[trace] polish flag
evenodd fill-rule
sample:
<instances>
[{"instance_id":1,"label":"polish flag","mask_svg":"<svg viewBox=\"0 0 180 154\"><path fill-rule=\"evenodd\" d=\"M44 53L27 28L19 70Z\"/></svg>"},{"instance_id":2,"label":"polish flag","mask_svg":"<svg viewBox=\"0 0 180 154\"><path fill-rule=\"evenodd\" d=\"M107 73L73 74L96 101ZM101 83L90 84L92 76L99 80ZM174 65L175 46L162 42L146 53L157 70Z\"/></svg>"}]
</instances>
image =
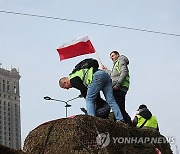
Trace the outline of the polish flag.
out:
<instances>
[{"instance_id":1,"label":"polish flag","mask_svg":"<svg viewBox=\"0 0 180 154\"><path fill-rule=\"evenodd\" d=\"M88 36L85 36L81 37L77 39L72 41L72 42L65 44L64 44L57 49L58 52L60 57L60 60L62 60L75 57L78 56L86 54L95 53L95 50Z\"/></svg>"}]
</instances>

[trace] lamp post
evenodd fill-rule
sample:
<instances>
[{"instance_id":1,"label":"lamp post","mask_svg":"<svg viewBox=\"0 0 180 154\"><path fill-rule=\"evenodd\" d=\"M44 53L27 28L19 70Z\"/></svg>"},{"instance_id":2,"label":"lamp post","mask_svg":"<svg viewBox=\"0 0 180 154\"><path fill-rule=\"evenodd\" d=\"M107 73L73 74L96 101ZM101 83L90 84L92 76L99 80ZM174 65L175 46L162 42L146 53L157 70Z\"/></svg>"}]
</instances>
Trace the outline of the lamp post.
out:
<instances>
[{"instance_id":1,"label":"lamp post","mask_svg":"<svg viewBox=\"0 0 180 154\"><path fill-rule=\"evenodd\" d=\"M66 118L67 116L67 108L70 107L71 107L71 105L67 103L78 98L81 98L82 96L83 95L79 95L79 96L66 101L55 99L48 96L45 96L44 99L47 100L51 100L65 103L66 104L65 107L66 111L65 109L66 113Z\"/></svg>"}]
</instances>

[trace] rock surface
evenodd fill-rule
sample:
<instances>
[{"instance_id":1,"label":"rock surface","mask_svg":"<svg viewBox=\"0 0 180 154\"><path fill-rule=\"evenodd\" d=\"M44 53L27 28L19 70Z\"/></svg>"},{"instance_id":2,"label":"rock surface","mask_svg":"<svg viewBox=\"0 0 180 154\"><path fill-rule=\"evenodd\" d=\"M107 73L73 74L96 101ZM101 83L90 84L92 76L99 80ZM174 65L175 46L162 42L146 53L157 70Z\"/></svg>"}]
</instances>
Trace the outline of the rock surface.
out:
<instances>
[{"instance_id":1,"label":"rock surface","mask_svg":"<svg viewBox=\"0 0 180 154\"><path fill-rule=\"evenodd\" d=\"M117 123L113 121L90 116L84 115L78 115L72 118L66 118L50 121L40 125L29 133L25 140L23 150L28 154L87 154L91 153L104 154L155 154L157 153L155 148L157 148L164 154L172 154L169 143L167 143L166 138L159 133L158 132L146 129L141 129L130 127L123 123ZM156 140L160 138L160 142Z\"/></svg>"}]
</instances>

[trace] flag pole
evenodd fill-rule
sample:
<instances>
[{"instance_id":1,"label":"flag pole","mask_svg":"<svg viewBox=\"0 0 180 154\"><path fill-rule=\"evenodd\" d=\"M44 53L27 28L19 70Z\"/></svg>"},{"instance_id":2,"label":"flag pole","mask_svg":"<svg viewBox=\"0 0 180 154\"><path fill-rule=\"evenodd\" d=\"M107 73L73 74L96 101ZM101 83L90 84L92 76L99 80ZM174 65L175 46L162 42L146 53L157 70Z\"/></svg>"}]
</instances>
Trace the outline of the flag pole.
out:
<instances>
[{"instance_id":1,"label":"flag pole","mask_svg":"<svg viewBox=\"0 0 180 154\"><path fill-rule=\"evenodd\" d=\"M102 61L101 61L99 56L97 52L98 51L95 51L97 58L101 65L102 67L103 65Z\"/></svg>"}]
</instances>

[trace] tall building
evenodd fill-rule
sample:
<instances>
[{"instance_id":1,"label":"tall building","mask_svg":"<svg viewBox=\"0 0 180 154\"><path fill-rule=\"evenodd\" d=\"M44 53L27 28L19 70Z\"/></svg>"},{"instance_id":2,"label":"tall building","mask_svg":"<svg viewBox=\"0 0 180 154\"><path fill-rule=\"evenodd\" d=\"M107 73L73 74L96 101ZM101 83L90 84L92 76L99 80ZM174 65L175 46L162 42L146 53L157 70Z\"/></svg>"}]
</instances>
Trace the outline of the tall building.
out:
<instances>
[{"instance_id":1,"label":"tall building","mask_svg":"<svg viewBox=\"0 0 180 154\"><path fill-rule=\"evenodd\" d=\"M0 144L13 148L17 149L21 149L21 130L20 111L20 103L19 84L20 77L19 73L16 68L12 68L9 70L3 69L0 65Z\"/></svg>"}]
</instances>

